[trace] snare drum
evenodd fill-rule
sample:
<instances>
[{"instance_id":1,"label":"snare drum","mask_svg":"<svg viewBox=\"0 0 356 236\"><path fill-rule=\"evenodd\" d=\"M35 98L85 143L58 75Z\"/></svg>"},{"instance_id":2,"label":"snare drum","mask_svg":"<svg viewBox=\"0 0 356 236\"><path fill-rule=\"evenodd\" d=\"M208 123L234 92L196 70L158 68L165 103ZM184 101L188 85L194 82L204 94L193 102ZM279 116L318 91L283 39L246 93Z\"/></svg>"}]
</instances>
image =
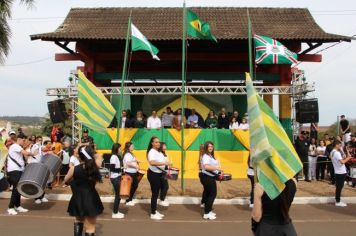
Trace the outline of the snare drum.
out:
<instances>
[{"instance_id":1,"label":"snare drum","mask_svg":"<svg viewBox=\"0 0 356 236\"><path fill-rule=\"evenodd\" d=\"M138 170L137 175L138 184L140 182L144 176L146 172L143 170Z\"/></svg>"},{"instance_id":2,"label":"snare drum","mask_svg":"<svg viewBox=\"0 0 356 236\"><path fill-rule=\"evenodd\" d=\"M0 192L7 190L9 188L9 184L5 175L3 172L0 172Z\"/></svg>"},{"instance_id":3,"label":"snare drum","mask_svg":"<svg viewBox=\"0 0 356 236\"><path fill-rule=\"evenodd\" d=\"M179 170L178 168L170 167L167 171L166 169L166 174L165 178L171 180L177 180L179 175Z\"/></svg>"},{"instance_id":4,"label":"snare drum","mask_svg":"<svg viewBox=\"0 0 356 236\"><path fill-rule=\"evenodd\" d=\"M232 175L227 173L224 173L220 175L218 179L220 181L227 181L232 180Z\"/></svg>"}]
</instances>

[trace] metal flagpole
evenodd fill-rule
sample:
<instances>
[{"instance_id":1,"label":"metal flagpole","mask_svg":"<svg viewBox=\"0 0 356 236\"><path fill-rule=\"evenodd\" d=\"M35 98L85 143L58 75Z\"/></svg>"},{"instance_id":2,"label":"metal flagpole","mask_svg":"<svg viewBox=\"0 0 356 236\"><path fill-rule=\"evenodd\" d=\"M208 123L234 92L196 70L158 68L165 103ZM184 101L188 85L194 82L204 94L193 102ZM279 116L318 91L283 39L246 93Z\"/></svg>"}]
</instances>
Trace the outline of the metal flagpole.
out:
<instances>
[{"instance_id":1,"label":"metal flagpole","mask_svg":"<svg viewBox=\"0 0 356 236\"><path fill-rule=\"evenodd\" d=\"M252 39L251 28L251 24L250 17L248 9L247 8L248 25L248 42L249 58L249 66L250 74L252 81L254 78L253 73L253 69L252 54L253 56L252 51Z\"/></svg>"},{"instance_id":2,"label":"metal flagpole","mask_svg":"<svg viewBox=\"0 0 356 236\"><path fill-rule=\"evenodd\" d=\"M183 35L182 40L182 82L181 89L182 87L181 98L182 113L181 118L181 193L184 194L184 171L185 173L184 166L185 159L184 140L184 126L185 108L184 110L185 95L186 65L185 56L186 58L186 39L187 35L186 24L186 5L184 0L183 7L183 24L182 31Z\"/></svg>"},{"instance_id":3,"label":"metal flagpole","mask_svg":"<svg viewBox=\"0 0 356 236\"><path fill-rule=\"evenodd\" d=\"M129 47L129 43L131 32L131 19L132 9L130 12L128 23L126 39L125 48L124 60L122 74L120 92L120 98L117 123L117 130L116 143L118 143L119 139L121 123L122 115L122 110L124 94L124 82L126 77L127 65L128 51Z\"/></svg>"}]
</instances>

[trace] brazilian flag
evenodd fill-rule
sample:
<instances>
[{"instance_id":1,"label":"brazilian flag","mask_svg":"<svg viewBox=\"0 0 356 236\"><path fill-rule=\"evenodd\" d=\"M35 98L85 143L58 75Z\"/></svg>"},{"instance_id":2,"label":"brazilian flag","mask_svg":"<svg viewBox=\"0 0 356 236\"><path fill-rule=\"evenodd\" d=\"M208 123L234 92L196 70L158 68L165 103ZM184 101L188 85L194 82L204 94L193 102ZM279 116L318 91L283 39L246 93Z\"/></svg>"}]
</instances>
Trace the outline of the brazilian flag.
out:
<instances>
[{"instance_id":1,"label":"brazilian flag","mask_svg":"<svg viewBox=\"0 0 356 236\"><path fill-rule=\"evenodd\" d=\"M209 24L199 19L197 15L192 11L188 9L187 12L187 34L192 37L195 38L203 39L214 40L216 43L217 41L217 40L213 34L212 36L211 30Z\"/></svg>"}]
</instances>

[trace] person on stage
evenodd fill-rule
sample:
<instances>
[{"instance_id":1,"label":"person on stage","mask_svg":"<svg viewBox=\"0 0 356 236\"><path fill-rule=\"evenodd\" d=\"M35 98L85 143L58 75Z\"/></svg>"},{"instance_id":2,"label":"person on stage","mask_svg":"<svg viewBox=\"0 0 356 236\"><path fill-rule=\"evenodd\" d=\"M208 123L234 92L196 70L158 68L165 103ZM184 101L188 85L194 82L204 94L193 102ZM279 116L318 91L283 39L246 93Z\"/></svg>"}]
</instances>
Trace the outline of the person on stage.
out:
<instances>
[{"instance_id":1,"label":"person on stage","mask_svg":"<svg viewBox=\"0 0 356 236\"><path fill-rule=\"evenodd\" d=\"M252 208L253 208L254 204L254 188L255 184L254 175L254 170L252 162L252 159L250 155L248 157L248 165L247 176L250 181L251 185L250 199L250 203L249 207Z\"/></svg>"},{"instance_id":2,"label":"person on stage","mask_svg":"<svg viewBox=\"0 0 356 236\"><path fill-rule=\"evenodd\" d=\"M160 189L164 186L164 177L165 173L164 170L165 166L170 164L159 151L160 145L160 140L154 136L150 140L147 151L147 158L149 163L149 167L147 176L150 184L152 193L151 200L151 213L150 218L154 220L162 220L164 216L157 211L157 201L159 194Z\"/></svg>"},{"instance_id":3,"label":"person on stage","mask_svg":"<svg viewBox=\"0 0 356 236\"><path fill-rule=\"evenodd\" d=\"M24 143L27 137L20 134L15 140L16 142L9 147L8 155L7 160L7 173L9 184L13 185L12 186L12 191L9 205L7 211L9 215L17 215L18 212L23 213L28 212L28 209L23 208L21 205L21 196L17 189L17 185L25 168L25 159L26 159L32 156L37 156L38 150L31 152L25 151L26 147L24 147Z\"/></svg>"},{"instance_id":4,"label":"person on stage","mask_svg":"<svg viewBox=\"0 0 356 236\"><path fill-rule=\"evenodd\" d=\"M168 192L169 186L168 180L165 178L164 177L162 181L163 185L161 186L159 200L158 204L162 206L167 207L170 205L166 198ZM159 151L164 157L166 162L170 162L169 158L166 153L167 146L166 143L162 142L161 141ZM170 166L166 166L165 169L168 169L169 167Z\"/></svg>"},{"instance_id":5,"label":"person on stage","mask_svg":"<svg viewBox=\"0 0 356 236\"><path fill-rule=\"evenodd\" d=\"M217 194L216 177L222 172L219 161L215 159L214 154L214 145L212 141L207 141L204 146L204 153L201 160L202 164L202 181L206 198L204 208L204 212L203 219L216 220L216 215L213 211L213 204Z\"/></svg>"},{"instance_id":6,"label":"person on stage","mask_svg":"<svg viewBox=\"0 0 356 236\"><path fill-rule=\"evenodd\" d=\"M95 187L96 183L101 181L101 177L98 166L101 166L94 158L94 149L90 146L80 146L78 156L81 164L70 169L65 177L65 182L67 183L71 180L70 184L73 193L69 203L68 210L69 215L75 217L74 230L74 236L81 236L85 225L85 236L95 236L96 219L98 215L102 213L104 208L97 191Z\"/></svg>"},{"instance_id":7,"label":"person on stage","mask_svg":"<svg viewBox=\"0 0 356 236\"><path fill-rule=\"evenodd\" d=\"M290 207L293 201L296 191L297 180L293 178L285 182L286 186L279 196L272 201L265 192L262 186L258 182L255 186L254 195L254 206L252 212L252 229L255 236L297 236L296 232L289 214Z\"/></svg>"},{"instance_id":8,"label":"person on stage","mask_svg":"<svg viewBox=\"0 0 356 236\"><path fill-rule=\"evenodd\" d=\"M135 204L135 200L133 200L133 198L138 186L138 178L137 180L138 175L139 165L137 160L133 153L134 147L133 143L128 141L125 145L124 149L123 158L123 162L125 174L128 174L132 179L130 194L129 198L126 201L126 205L129 206L134 206Z\"/></svg>"},{"instance_id":9,"label":"person on stage","mask_svg":"<svg viewBox=\"0 0 356 236\"><path fill-rule=\"evenodd\" d=\"M112 151L110 161L110 169L111 175L110 173L110 178L115 194L114 204L113 209L112 218L115 218L120 219L124 218L124 214L120 212L119 213L120 195L120 186L122 173L123 165L123 161L121 156L120 155L121 150L121 146L119 143L115 143L112 147Z\"/></svg>"}]
</instances>

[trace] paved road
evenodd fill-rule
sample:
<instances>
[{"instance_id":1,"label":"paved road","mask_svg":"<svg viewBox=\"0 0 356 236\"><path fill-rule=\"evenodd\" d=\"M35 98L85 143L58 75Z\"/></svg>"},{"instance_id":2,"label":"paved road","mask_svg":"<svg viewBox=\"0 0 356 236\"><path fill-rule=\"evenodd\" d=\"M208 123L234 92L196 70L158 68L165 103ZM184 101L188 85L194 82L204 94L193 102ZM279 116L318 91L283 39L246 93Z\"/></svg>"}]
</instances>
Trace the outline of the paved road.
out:
<instances>
[{"instance_id":1,"label":"paved road","mask_svg":"<svg viewBox=\"0 0 356 236\"><path fill-rule=\"evenodd\" d=\"M105 204L105 213L98 219L97 235L102 235L109 236L113 235L144 236L156 236L160 235L173 236L214 236L218 235L227 236L247 236L252 235L250 231L250 211L247 206L228 205L218 205L214 207L218 217L216 221L204 221L201 217L201 209L196 205L172 205L167 209L161 209L160 212L166 215L165 219L159 222L155 222L149 219L148 215L149 205L145 204L141 204L128 208L123 205L122 210L126 214L126 218L122 220L115 220L111 219L111 204ZM25 201L24 206L32 211L14 216L8 216L6 212L8 201L7 199L0 199L0 235L7 236L65 236L72 235L72 226L73 219L66 214L67 202L50 202L44 205L39 206L30 201ZM350 205L346 208L337 208L331 205L293 205L291 214L298 233L298 235L313 236L317 235L330 236L356 235L356 205Z\"/></svg>"}]
</instances>

